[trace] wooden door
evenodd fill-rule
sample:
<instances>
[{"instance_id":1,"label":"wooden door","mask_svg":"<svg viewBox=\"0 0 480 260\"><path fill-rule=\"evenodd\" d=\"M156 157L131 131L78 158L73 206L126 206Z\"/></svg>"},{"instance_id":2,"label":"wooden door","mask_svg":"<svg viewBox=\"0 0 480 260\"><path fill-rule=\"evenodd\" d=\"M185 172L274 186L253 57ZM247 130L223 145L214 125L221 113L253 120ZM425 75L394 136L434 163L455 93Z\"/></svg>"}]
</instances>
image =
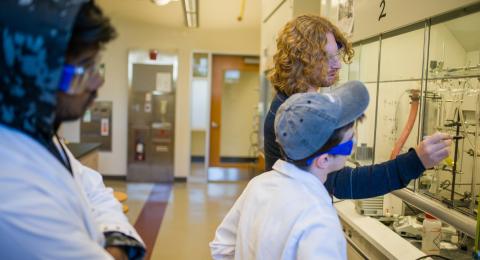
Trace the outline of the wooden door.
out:
<instances>
[{"instance_id":1,"label":"wooden door","mask_svg":"<svg viewBox=\"0 0 480 260\"><path fill-rule=\"evenodd\" d=\"M248 62L258 60L258 57L233 56L231 55L213 55L212 60L212 92L211 103L210 126L210 143L209 166L214 167L241 167L239 168L247 167L252 164L246 163L229 163L221 162L221 149L222 109L222 96L226 71L237 71L241 72L257 73L258 78L259 68L258 62ZM260 83L258 79L258 87Z\"/></svg>"}]
</instances>

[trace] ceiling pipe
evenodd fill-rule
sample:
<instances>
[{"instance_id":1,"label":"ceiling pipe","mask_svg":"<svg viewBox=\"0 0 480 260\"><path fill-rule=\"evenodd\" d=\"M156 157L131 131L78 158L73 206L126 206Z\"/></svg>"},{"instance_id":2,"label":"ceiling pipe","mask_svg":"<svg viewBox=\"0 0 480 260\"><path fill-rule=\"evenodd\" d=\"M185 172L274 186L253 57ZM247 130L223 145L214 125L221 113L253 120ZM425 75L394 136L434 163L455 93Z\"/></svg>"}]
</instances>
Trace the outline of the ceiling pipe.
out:
<instances>
[{"instance_id":1,"label":"ceiling pipe","mask_svg":"<svg viewBox=\"0 0 480 260\"><path fill-rule=\"evenodd\" d=\"M241 0L240 13L238 17L237 18L237 19L239 22L243 20L244 13L245 9L246 0Z\"/></svg>"}]
</instances>

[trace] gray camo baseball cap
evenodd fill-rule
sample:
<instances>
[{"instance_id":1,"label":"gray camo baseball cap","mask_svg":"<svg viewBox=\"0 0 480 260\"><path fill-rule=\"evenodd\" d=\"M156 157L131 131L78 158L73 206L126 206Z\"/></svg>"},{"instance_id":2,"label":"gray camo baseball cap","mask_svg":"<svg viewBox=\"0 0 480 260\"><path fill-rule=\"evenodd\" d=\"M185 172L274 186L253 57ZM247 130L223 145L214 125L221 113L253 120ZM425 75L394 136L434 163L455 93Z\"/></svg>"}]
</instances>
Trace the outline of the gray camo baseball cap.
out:
<instances>
[{"instance_id":1,"label":"gray camo baseball cap","mask_svg":"<svg viewBox=\"0 0 480 260\"><path fill-rule=\"evenodd\" d=\"M358 81L350 81L342 85L321 93L312 92L295 94L289 97L279 108L276 114L274 127L277 141L288 158L292 160L301 160L309 157L319 150L324 146L336 129L340 128L358 119L365 111L369 103L369 97L368 90L362 82Z\"/></svg>"}]
</instances>

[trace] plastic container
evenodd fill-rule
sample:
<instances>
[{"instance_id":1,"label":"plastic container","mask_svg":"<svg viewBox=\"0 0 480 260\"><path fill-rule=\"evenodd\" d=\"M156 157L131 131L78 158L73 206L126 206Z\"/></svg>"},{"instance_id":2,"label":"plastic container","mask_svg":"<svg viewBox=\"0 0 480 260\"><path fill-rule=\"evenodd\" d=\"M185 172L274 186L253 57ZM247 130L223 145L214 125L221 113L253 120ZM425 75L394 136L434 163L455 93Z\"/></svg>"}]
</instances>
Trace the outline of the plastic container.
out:
<instances>
[{"instance_id":1,"label":"plastic container","mask_svg":"<svg viewBox=\"0 0 480 260\"><path fill-rule=\"evenodd\" d=\"M428 255L437 254L437 256L440 252L441 230L442 225L440 221L429 214L425 214L425 218L423 222L422 239L422 245L421 250Z\"/></svg>"}]
</instances>

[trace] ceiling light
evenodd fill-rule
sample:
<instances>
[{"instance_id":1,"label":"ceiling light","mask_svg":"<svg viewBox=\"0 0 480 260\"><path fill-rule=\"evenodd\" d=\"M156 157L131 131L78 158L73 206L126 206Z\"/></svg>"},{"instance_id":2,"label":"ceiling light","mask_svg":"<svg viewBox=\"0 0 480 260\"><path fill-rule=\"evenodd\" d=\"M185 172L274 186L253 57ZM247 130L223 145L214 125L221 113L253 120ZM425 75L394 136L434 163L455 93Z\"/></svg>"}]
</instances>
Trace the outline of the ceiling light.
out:
<instances>
[{"instance_id":1,"label":"ceiling light","mask_svg":"<svg viewBox=\"0 0 480 260\"><path fill-rule=\"evenodd\" d=\"M199 26L198 21L198 0L183 0L183 6L184 10L185 20L187 27L192 28L196 28Z\"/></svg>"},{"instance_id":2,"label":"ceiling light","mask_svg":"<svg viewBox=\"0 0 480 260\"><path fill-rule=\"evenodd\" d=\"M171 2L175 2L179 0L153 0L151 1L157 5L161 6L169 4Z\"/></svg>"},{"instance_id":3,"label":"ceiling light","mask_svg":"<svg viewBox=\"0 0 480 260\"><path fill-rule=\"evenodd\" d=\"M196 12L197 10L196 6L197 6L196 0L184 0L185 6L186 11L189 12Z\"/></svg>"}]
</instances>

